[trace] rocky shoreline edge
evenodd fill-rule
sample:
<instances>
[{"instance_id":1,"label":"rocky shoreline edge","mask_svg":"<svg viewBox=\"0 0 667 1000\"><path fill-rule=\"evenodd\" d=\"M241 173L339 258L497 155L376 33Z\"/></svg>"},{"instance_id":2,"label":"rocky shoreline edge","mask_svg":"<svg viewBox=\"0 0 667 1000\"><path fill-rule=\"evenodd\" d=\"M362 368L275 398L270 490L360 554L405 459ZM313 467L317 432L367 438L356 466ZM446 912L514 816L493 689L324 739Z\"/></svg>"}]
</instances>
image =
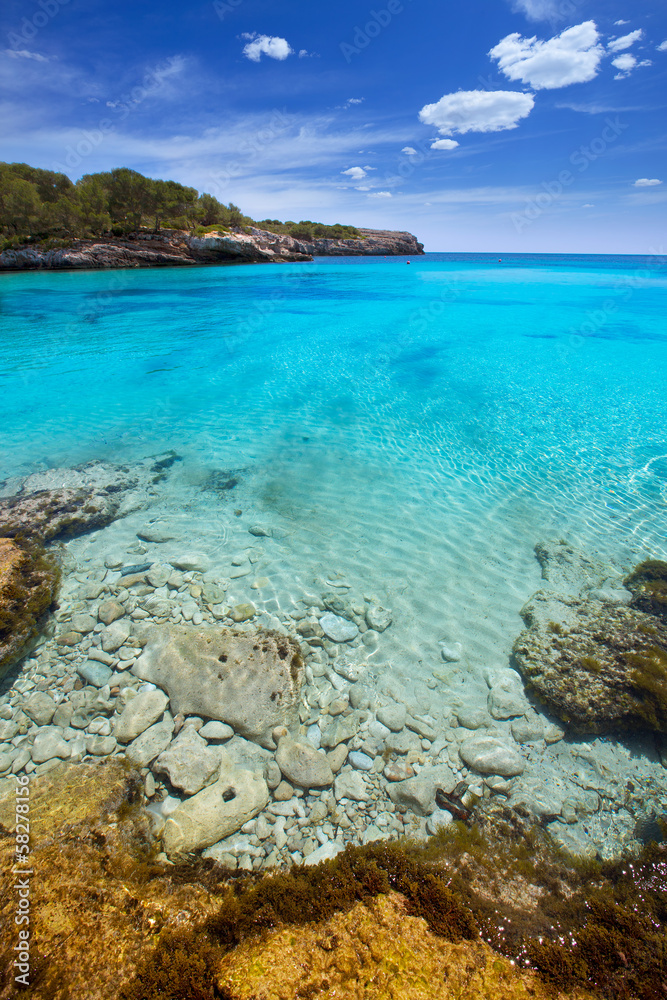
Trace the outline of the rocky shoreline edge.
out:
<instances>
[{"instance_id":1,"label":"rocky shoreline edge","mask_svg":"<svg viewBox=\"0 0 667 1000\"><path fill-rule=\"evenodd\" d=\"M423 254L423 245L411 234L406 232L360 229L360 238L299 240L290 236L250 227L248 232L240 229L207 233L201 236L178 230L142 231L118 238L74 239L67 245L49 249L32 245L1 251L0 256L0 271L43 269L64 269L75 270L265 262L307 262L318 256L414 256Z\"/></svg>"}]
</instances>

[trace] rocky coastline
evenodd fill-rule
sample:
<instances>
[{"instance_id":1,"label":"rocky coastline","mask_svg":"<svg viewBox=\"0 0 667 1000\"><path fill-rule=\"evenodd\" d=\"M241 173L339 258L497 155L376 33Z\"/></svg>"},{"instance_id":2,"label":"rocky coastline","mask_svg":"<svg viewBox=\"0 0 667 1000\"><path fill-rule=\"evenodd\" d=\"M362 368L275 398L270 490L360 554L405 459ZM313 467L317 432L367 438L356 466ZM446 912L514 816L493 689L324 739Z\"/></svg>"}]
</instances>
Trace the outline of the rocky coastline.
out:
<instances>
[{"instance_id":1,"label":"rocky coastline","mask_svg":"<svg viewBox=\"0 0 667 1000\"><path fill-rule=\"evenodd\" d=\"M290 236L250 227L248 232L241 229L208 233L201 236L178 230L163 230L158 233L143 231L116 238L74 239L67 245L48 249L33 244L0 252L0 271L34 270L84 270L233 263L284 262L307 262L318 256L387 256L423 254L423 245L410 233L379 230L359 229L360 237L352 239L318 239L311 241L297 240Z\"/></svg>"}]
</instances>

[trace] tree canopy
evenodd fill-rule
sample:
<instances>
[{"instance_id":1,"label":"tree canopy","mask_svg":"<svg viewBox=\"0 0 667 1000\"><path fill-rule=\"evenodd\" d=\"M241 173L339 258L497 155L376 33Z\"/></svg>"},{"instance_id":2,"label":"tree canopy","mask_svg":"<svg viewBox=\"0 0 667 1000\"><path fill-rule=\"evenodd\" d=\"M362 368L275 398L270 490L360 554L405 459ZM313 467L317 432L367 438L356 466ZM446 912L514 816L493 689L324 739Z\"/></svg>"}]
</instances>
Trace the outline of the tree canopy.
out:
<instances>
[{"instance_id":1,"label":"tree canopy","mask_svg":"<svg viewBox=\"0 0 667 1000\"><path fill-rule=\"evenodd\" d=\"M359 235L354 228L340 225L328 226L307 221L298 223L273 220L256 223L232 203L225 205L211 195L169 180L156 180L124 167L101 173L84 175L75 184L64 174L17 163L0 163L0 232L5 246L54 238L64 239L110 235L123 235L145 227L201 231L213 227L228 228L255 225L304 239L326 236L338 237Z\"/></svg>"}]
</instances>

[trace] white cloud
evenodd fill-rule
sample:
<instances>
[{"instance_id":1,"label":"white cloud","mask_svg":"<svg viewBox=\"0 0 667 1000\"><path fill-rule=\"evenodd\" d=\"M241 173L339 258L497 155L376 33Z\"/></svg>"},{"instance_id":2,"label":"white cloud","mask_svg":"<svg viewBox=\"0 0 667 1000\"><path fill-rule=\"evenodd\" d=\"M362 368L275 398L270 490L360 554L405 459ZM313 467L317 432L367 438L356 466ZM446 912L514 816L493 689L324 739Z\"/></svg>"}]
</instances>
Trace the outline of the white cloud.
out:
<instances>
[{"instance_id":1,"label":"white cloud","mask_svg":"<svg viewBox=\"0 0 667 1000\"><path fill-rule=\"evenodd\" d=\"M5 54L13 58L23 58L45 63L49 61L48 58L40 54L25 50L4 49Z\"/></svg>"},{"instance_id":2,"label":"white cloud","mask_svg":"<svg viewBox=\"0 0 667 1000\"><path fill-rule=\"evenodd\" d=\"M657 46L657 51L667 51L667 40L665 40Z\"/></svg>"},{"instance_id":3,"label":"white cloud","mask_svg":"<svg viewBox=\"0 0 667 1000\"><path fill-rule=\"evenodd\" d=\"M535 21L546 20L553 21L558 20L560 13L558 0L513 0L512 9L516 12L521 12L530 20Z\"/></svg>"},{"instance_id":4,"label":"white cloud","mask_svg":"<svg viewBox=\"0 0 667 1000\"><path fill-rule=\"evenodd\" d=\"M648 178L640 178L634 182L633 186L638 187L653 187L663 184L662 180L654 178L650 179Z\"/></svg>"},{"instance_id":5,"label":"white cloud","mask_svg":"<svg viewBox=\"0 0 667 1000\"><path fill-rule=\"evenodd\" d=\"M629 23L629 21L627 20L620 19L614 22L615 27L616 26L621 26Z\"/></svg>"},{"instance_id":6,"label":"white cloud","mask_svg":"<svg viewBox=\"0 0 667 1000\"><path fill-rule=\"evenodd\" d=\"M500 69L510 80L519 81L536 89L552 89L591 80L596 76L604 53L603 47L598 43L599 35L595 22L591 20L564 30L558 35L546 41L539 40L535 37L525 38L518 33L509 34L487 53L491 58L497 61Z\"/></svg>"},{"instance_id":7,"label":"white cloud","mask_svg":"<svg viewBox=\"0 0 667 1000\"><path fill-rule=\"evenodd\" d=\"M367 176L367 173L365 169L359 166L355 166L342 171L341 173L350 177L353 181L361 180Z\"/></svg>"},{"instance_id":8,"label":"white cloud","mask_svg":"<svg viewBox=\"0 0 667 1000\"><path fill-rule=\"evenodd\" d=\"M405 154L410 156L415 155L417 155L417 150L412 147L408 146L406 146L401 149L401 152Z\"/></svg>"},{"instance_id":9,"label":"white cloud","mask_svg":"<svg viewBox=\"0 0 667 1000\"><path fill-rule=\"evenodd\" d=\"M607 47L609 52L618 52L630 47L643 36L643 29L638 29L625 35L609 41Z\"/></svg>"},{"instance_id":10,"label":"white cloud","mask_svg":"<svg viewBox=\"0 0 667 1000\"><path fill-rule=\"evenodd\" d=\"M459 143L457 141L449 139L440 139L434 141L431 145L430 149L441 150L450 150L455 148L459 146Z\"/></svg>"},{"instance_id":11,"label":"white cloud","mask_svg":"<svg viewBox=\"0 0 667 1000\"><path fill-rule=\"evenodd\" d=\"M346 104L349 105L355 105L363 103L364 99L365 98L351 98L347 100Z\"/></svg>"},{"instance_id":12,"label":"white cloud","mask_svg":"<svg viewBox=\"0 0 667 1000\"><path fill-rule=\"evenodd\" d=\"M612 60L612 65L616 67L620 71L614 77L614 79L626 79L634 68L653 65L650 60L644 60L640 62L632 55L628 53L623 53Z\"/></svg>"},{"instance_id":13,"label":"white cloud","mask_svg":"<svg viewBox=\"0 0 667 1000\"><path fill-rule=\"evenodd\" d=\"M595 207L592 203L585 203L587 204L583 204L582 207L584 209L589 209Z\"/></svg>"},{"instance_id":14,"label":"white cloud","mask_svg":"<svg viewBox=\"0 0 667 1000\"><path fill-rule=\"evenodd\" d=\"M262 55L281 61L285 60L293 51L286 39L276 36L258 35L255 33L244 33L242 37L249 40L243 49L243 53L250 61L259 62Z\"/></svg>"},{"instance_id":15,"label":"white cloud","mask_svg":"<svg viewBox=\"0 0 667 1000\"><path fill-rule=\"evenodd\" d=\"M388 191L379 191L377 192L372 192L368 197L379 198L391 198L392 194Z\"/></svg>"},{"instance_id":16,"label":"white cloud","mask_svg":"<svg viewBox=\"0 0 667 1000\"><path fill-rule=\"evenodd\" d=\"M534 106L534 95L511 91L459 91L444 95L438 102L424 106L419 113L419 118L423 123L436 126L442 135L463 134L469 132L493 132L517 127L518 121L528 115Z\"/></svg>"}]
</instances>

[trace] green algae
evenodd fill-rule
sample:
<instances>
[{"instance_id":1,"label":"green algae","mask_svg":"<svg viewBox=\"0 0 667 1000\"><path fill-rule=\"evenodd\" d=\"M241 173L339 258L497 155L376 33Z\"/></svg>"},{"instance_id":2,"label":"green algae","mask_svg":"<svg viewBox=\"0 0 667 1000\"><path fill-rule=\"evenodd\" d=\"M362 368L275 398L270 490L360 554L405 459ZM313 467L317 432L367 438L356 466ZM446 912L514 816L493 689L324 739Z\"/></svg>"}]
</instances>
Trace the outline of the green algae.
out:
<instances>
[{"instance_id":1,"label":"green algae","mask_svg":"<svg viewBox=\"0 0 667 1000\"><path fill-rule=\"evenodd\" d=\"M667 562L656 560L647 560L637 566L629 576L624 580L624 584L633 594L632 606L661 618L667 619Z\"/></svg>"}]
</instances>

